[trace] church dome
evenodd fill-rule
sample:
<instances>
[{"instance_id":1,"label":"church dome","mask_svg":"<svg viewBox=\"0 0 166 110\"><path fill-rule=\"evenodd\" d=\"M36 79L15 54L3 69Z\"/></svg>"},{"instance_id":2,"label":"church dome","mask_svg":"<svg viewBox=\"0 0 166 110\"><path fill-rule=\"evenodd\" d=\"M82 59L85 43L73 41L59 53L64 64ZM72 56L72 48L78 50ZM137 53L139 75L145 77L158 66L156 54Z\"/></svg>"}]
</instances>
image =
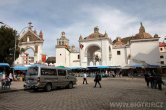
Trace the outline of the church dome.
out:
<instances>
[{"instance_id":1,"label":"church dome","mask_svg":"<svg viewBox=\"0 0 166 110\"><path fill-rule=\"evenodd\" d=\"M141 25L139 31L139 33L134 36L133 35L133 39L148 39L153 38L149 33L145 32L145 29L142 23L140 23Z\"/></svg>"},{"instance_id":2,"label":"church dome","mask_svg":"<svg viewBox=\"0 0 166 110\"><path fill-rule=\"evenodd\" d=\"M124 45L125 43L121 40L123 39L119 37L118 36L114 42L114 45Z\"/></svg>"},{"instance_id":3,"label":"church dome","mask_svg":"<svg viewBox=\"0 0 166 110\"><path fill-rule=\"evenodd\" d=\"M63 40L67 40L65 33L66 32L61 32L61 38L59 39Z\"/></svg>"},{"instance_id":4,"label":"church dome","mask_svg":"<svg viewBox=\"0 0 166 110\"><path fill-rule=\"evenodd\" d=\"M148 39L153 37L148 33L144 32L143 33L139 33L135 35L135 38L140 39Z\"/></svg>"},{"instance_id":5,"label":"church dome","mask_svg":"<svg viewBox=\"0 0 166 110\"><path fill-rule=\"evenodd\" d=\"M97 39L103 37L104 37L106 36L100 33L99 32L99 28L97 27L94 28L94 33L90 34L86 39Z\"/></svg>"}]
</instances>

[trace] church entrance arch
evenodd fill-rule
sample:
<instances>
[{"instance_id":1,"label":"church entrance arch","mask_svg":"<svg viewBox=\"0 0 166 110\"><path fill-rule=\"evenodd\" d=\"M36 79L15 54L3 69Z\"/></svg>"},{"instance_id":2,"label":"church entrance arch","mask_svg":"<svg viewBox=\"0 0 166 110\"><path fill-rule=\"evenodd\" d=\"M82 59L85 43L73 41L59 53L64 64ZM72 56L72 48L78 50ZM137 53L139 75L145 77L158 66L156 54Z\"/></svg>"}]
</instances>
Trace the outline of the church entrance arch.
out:
<instances>
[{"instance_id":1,"label":"church entrance arch","mask_svg":"<svg viewBox=\"0 0 166 110\"><path fill-rule=\"evenodd\" d=\"M24 31L20 36L18 40L19 42L19 46L21 53L19 57L16 62L20 64L27 64L28 61L28 65L29 63L29 62L32 58L32 62L30 63L42 63L41 58L42 54L42 50L43 42L44 42L43 35L42 31L40 31L39 35L36 30L32 30L32 27L30 22L29 25L28 30ZM23 59L23 57L21 57L21 54L26 51L30 49L32 49L32 53L35 55L32 57L28 56L28 54L24 56L26 56L26 59ZM29 60L27 61L26 61L24 60Z\"/></svg>"},{"instance_id":2,"label":"church entrance arch","mask_svg":"<svg viewBox=\"0 0 166 110\"><path fill-rule=\"evenodd\" d=\"M102 56L101 58L102 53L101 55L101 50L100 46L93 44L89 46L88 46L86 50L87 60L87 65L90 66L97 65L101 65L101 64L102 58L101 60Z\"/></svg>"}]
</instances>

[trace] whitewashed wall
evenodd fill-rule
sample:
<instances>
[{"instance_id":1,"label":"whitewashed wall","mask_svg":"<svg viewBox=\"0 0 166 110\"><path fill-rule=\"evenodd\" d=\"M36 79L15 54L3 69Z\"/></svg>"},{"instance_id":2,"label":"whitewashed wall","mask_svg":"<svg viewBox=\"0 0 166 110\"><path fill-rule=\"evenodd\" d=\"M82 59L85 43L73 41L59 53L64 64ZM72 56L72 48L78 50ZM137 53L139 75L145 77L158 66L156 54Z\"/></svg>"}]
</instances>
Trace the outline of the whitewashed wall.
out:
<instances>
[{"instance_id":1,"label":"whitewashed wall","mask_svg":"<svg viewBox=\"0 0 166 110\"><path fill-rule=\"evenodd\" d=\"M112 53L112 64L110 65L115 66L119 66L119 65L123 67L124 66L126 66L127 62L126 51L128 50L125 48L113 48ZM120 55L117 54L117 51L120 51Z\"/></svg>"},{"instance_id":2,"label":"whitewashed wall","mask_svg":"<svg viewBox=\"0 0 166 110\"><path fill-rule=\"evenodd\" d=\"M139 40L141 41L139 42L131 42L130 49L131 53L131 62L130 62L131 64L135 63L132 59L141 60L139 61L144 61L149 64L158 65L159 65L160 58L159 45L158 39L154 39L156 38L148 40L144 41Z\"/></svg>"},{"instance_id":3,"label":"whitewashed wall","mask_svg":"<svg viewBox=\"0 0 166 110\"><path fill-rule=\"evenodd\" d=\"M63 48L56 48L56 66L69 66L69 51L67 49Z\"/></svg>"},{"instance_id":4,"label":"whitewashed wall","mask_svg":"<svg viewBox=\"0 0 166 110\"><path fill-rule=\"evenodd\" d=\"M75 53L77 52L73 53L70 53L70 62L69 66L74 66L72 67L76 66L80 66L80 59L78 59L78 57L79 53ZM76 63L76 61L77 61L77 62Z\"/></svg>"}]
</instances>

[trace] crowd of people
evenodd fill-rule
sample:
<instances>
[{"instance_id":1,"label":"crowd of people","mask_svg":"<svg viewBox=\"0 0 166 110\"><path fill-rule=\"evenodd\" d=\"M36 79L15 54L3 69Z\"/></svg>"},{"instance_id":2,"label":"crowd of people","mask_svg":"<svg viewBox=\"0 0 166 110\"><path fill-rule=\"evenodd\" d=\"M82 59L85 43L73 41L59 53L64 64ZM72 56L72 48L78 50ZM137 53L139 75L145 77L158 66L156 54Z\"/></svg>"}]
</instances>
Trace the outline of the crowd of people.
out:
<instances>
[{"instance_id":1,"label":"crowd of people","mask_svg":"<svg viewBox=\"0 0 166 110\"><path fill-rule=\"evenodd\" d=\"M153 70L151 71L144 72L146 73L144 75L147 86L147 87L151 87L152 89L156 89L159 88L157 89L162 90L162 86L164 83L162 80L162 79L161 75L157 73Z\"/></svg>"}]
</instances>

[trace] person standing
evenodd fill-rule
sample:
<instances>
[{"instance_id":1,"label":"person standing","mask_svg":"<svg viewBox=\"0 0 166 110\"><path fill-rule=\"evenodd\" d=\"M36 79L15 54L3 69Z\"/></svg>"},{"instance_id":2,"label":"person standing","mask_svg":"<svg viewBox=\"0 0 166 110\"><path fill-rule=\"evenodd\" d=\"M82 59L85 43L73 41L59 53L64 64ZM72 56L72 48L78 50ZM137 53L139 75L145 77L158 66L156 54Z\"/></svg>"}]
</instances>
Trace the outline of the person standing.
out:
<instances>
[{"instance_id":1,"label":"person standing","mask_svg":"<svg viewBox=\"0 0 166 110\"><path fill-rule=\"evenodd\" d=\"M9 75L10 83L13 81L13 76L11 72L10 73Z\"/></svg>"},{"instance_id":2,"label":"person standing","mask_svg":"<svg viewBox=\"0 0 166 110\"><path fill-rule=\"evenodd\" d=\"M100 83L101 79L101 75L98 73L97 72L94 80L95 84L94 89L96 86L98 82L99 85L101 89L101 84Z\"/></svg>"},{"instance_id":3,"label":"person standing","mask_svg":"<svg viewBox=\"0 0 166 110\"><path fill-rule=\"evenodd\" d=\"M87 85L88 84L87 81L87 74L85 72L83 75L83 85L85 81Z\"/></svg>"},{"instance_id":4,"label":"person standing","mask_svg":"<svg viewBox=\"0 0 166 110\"><path fill-rule=\"evenodd\" d=\"M150 78L149 73L149 71L144 73L145 81L147 83L147 87L149 87Z\"/></svg>"},{"instance_id":5,"label":"person standing","mask_svg":"<svg viewBox=\"0 0 166 110\"><path fill-rule=\"evenodd\" d=\"M158 89L161 90L162 90L162 83L164 86L164 81L163 83L161 75L158 75L157 77L157 81Z\"/></svg>"}]
</instances>

